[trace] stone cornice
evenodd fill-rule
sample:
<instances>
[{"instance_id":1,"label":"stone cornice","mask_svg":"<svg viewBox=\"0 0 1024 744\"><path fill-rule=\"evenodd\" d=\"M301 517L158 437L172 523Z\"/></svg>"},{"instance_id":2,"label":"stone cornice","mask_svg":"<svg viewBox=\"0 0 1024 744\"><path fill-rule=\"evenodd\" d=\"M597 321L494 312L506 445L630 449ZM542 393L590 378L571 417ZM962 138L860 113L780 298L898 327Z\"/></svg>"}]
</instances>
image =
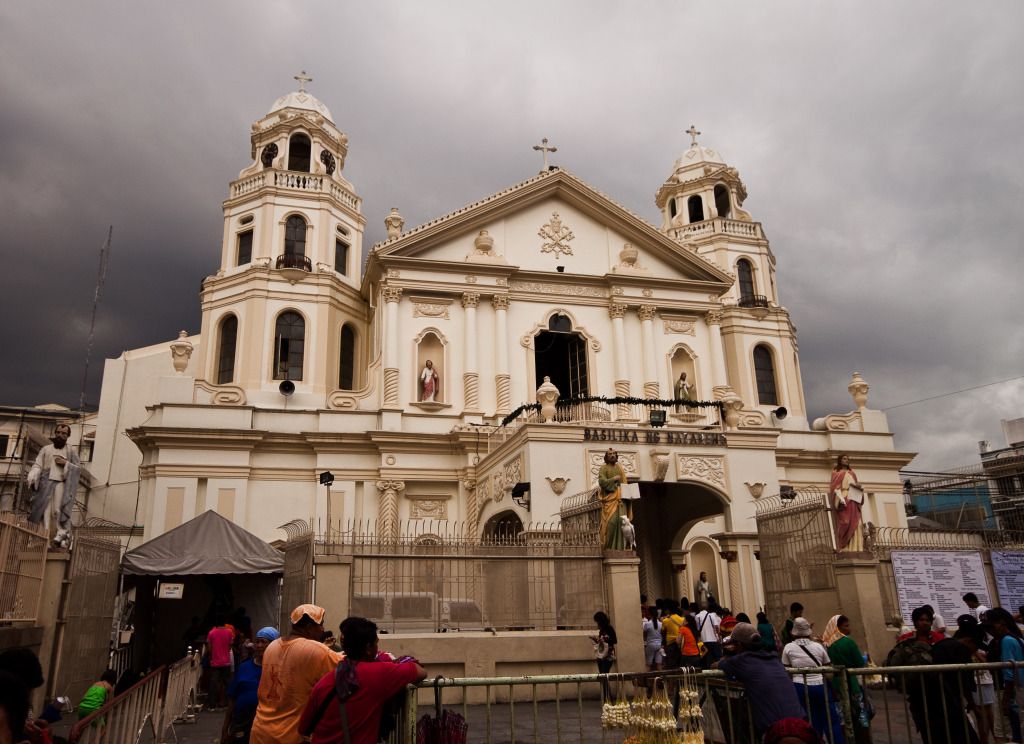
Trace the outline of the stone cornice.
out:
<instances>
[{"instance_id":1,"label":"stone cornice","mask_svg":"<svg viewBox=\"0 0 1024 744\"><path fill-rule=\"evenodd\" d=\"M844 454L849 454L857 472L863 469L877 468L894 472L908 464L916 457L917 453L890 451L866 451L850 448L841 450ZM826 468L830 471L836 460L840 450L825 449L820 450L794 449L779 447L776 451L775 459L778 465L784 467ZM801 435L814 434L825 437L835 434L848 434L858 438L871 437L892 438L890 433L799 432Z\"/></svg>"},{"instance_id":2,"label":"stone cornice","mask_svg":"<svg viewBox=\"0 0 1024 744\"><path fill-rule=\"evenodd\" d=\"M775 450L780 435L776 430L739 430L725 433L728 449L762 449Z\"/></svg>"},{"instance_id":3,"label":"stone cornice","mask_svg":"<svg viewBox=\"0 0 1024 744\"><path fill-rule=\"evenodd\" d=\"M198 429L175 427L140 426L125 430L127 435L141 449L145 447L156 447L178 449L194 447L203 447L215 442L218 449L227 450L253 450L270 432L246 429L202 428ZM223 408L212 406L210 408Z\"/></svg>"}]
</instances>

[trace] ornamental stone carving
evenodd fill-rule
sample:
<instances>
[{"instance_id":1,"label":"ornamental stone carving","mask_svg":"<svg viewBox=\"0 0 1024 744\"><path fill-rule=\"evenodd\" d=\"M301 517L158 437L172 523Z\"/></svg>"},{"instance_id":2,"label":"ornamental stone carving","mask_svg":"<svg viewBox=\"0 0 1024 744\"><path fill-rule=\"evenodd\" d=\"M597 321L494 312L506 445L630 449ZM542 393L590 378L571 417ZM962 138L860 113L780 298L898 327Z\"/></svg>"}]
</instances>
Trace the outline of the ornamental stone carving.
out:
<instances>
[{"instance_id":1,"label":"ornamental stone carving","mask_svg":"<svg viewBox=\"0 0 1024 744\"><path fill-rule=\"evenodd\" d=\"M413 317L426 317L439 318L447 320L450 319L449 312L449 306L445 304L418 302L414 304Z\"/></svg>"},{"instance_id":2,"label":"ornamental stone carving","mask_svg":"<svg viewBox=\"0 0 1024 744\"><path fill-rule=\"evenodd\" d=\"M867 405L869 385L859 372L854 372L851 381L848 386L848 391L851 395L855 404L859 410L864 410Z\"/></svg>"},{"instance_id":3,"label":"ornamental stone carving","mask_svg":"<svg viewBox=\"0 0 1024 744\"><path fill-rule=\"evenodd\" d=\"M543 240L541 248L542 253L554 253L556 258L563 254L572 255L572 249L569 244L575 237L572 231L563 224L557 211L555 211L547 224L543 225L537 233Z\"/></svg>"},{"instance_id":4,"label":"ornamental stone carving","mask_svg":"<svg viewBox=\"0 0 1024 744\"><path fill-rule=\"evenodd\" d=\"M576 284L563 284L552 282L543 282L521 281L514 280L508 284L513 291L532 292L542 294L551 294L575 296L604 298L608 296L608 292L600 287Z\"/></svg>"},{"instance_id":5,"label":"ornamental stone carving","mask_svg":"<svg viewBox=\"0 0 1024 744\"><path fill-rule=\"evenodd\" d=\"M635 267L639 256L639 252L637 248L630 243L625 243L619 254L620 264L623 267Z\"/></svg>"},{"instance_id":6,"label":"ornamental stone carving","mask_svg":"<svg viewBox=\"0 0 1024 744\"><path fill-rule=\"evenodd\" d=\"M398 538L399 522L398 496L405 488L405 483L401 481L378 480L376 486L381 495L379 511L379 527L381 536L387 539L394 539Z\"/></svg>"},{"instance_id":7,"label":"ornamental stone carving","mask_svg":"<svg viewBox=\"0 0 1024 744\"><path fill-rule=\"evenodd\" d=\"M462 296L462 306L465 308L478 308L480 297L479 293L471 292L473 293L464 293Z\"/></svg>"},{"instance_id":8,"label":"ornamental stone carving","mask_svg":"<svg viewBox=\"0 0 1024 744\"><path fill-rule=\"evenodd\" d=\"M555 495L559 495L563 494L571 478L558 477L553 479L547 476L545 477L548 482L551 489Z\"/></svg>"},{"instance_id":9,"label":"ornamental stone carving","mask_svg":"<svg viewBox=\"0 0 1024 744\"><path fill-rule=\"evenodd\" d=\"M767 484L763 482L757 482L753 483L745 482L744 484L748 489L751 495L755 499L759 499L762 495Z\"/></svg>"},{"instance_id":10,"label":"ornamental stone carving","mask_svg":"<svg viewBox=\"0 0 1024 744\"><path fill-rule=\"evenodd\" d=\"M494 244L494 239L487 230L481 230L474 241L474 246L475 250L478 255L492 255L492 251Z\"/></svg>"},{"instance_id":11,"label":"ornamental stone carving","mask_svg":"<svg viewBox=\"0 0 1024 744\"><path fill-rule=\"evenodd\" d=\"M399 303L403 291L401 287L385 286L383 289L383 296L386 303Z\"/></svg>"},{"instance_id":12,"label":"ornamental stone carving","mask_svg":"<svg viewBox=\"0 0 1024 744\"><path fill-rule=\"evenodd\" d=\"M510 299L508 295L500 295L496 294L491 299L493 310L508 310Z\"/></svg>"},{"instance_id":13,"label":"ornamental stone carving","mask_svg":"<svg viewBox=\"0 0 1024 744\"><path fill-rule=\"evenodd\" d=\"M711 310L706 313L706 319L709 324L721 325L723 318L723 311L716 309L715 310Z\"/></svg>"},{"instance_id":14,"label":"ornamental stone carving","mask_svg":"<svg viewBox=\"0 0 1024 744\"><path fill-rule=\"evenodd\" d=\"M170 349L172 357L172 363L175 370L178 375L182 375L186 369L194 348L192 344L187 340L188 334L184 329L179 332L178 340L170 344Z\"/></svg>"},{"instance_id":15,"label":"ornamental stone carving","mask_svg":"<svg viewBox=\"0 0 1024 744\"><path fill-rule=\"evenodd\" d=\"M475 275L468 275L464 277L467 284L476 284L479 278Z\"/></svg>"},{"instance_id":16,"label":"ornamental stone carving","mask_svg":"<svg viewBox=\"0 0 1024 744\"><path fill-rule=\"evenodd\" d=\"M608 306L609 317L612 319L619 319L623 318L628 308L627 304L613 302Z\"/></svg>"},{"instance_id":17,"label":"ornamental stone carving","mask_svg":"<svg viewBox=\"0 0 1024 744\"><path fill-rule=\"evenodd\" d=\"M414 519L422 519L426 518L442 520L447 519L447 500L438 498L411 499L411 517Z\"/></svg>"},{"instance_id":18,"label":"ornamental stone carving","mask_svg":"<svg viewBox=\"0 0 1024 744\"><path fill-rule=\"evenodd\" d=\"M709 484L724 491L726 487L724 469L724 458L719 456L690 456L679 453L677 463L678 476L680 480L695 480Z\"/></svg>"},{"instance_id":19,"label":"ornamental stone carving","mask_svg":"<svg viewBox=\"0 0 1024 744\"><path fill-rule=\"evenodd\" d=\"M389 213L384 219L388 239L396 238L401 235L405 222L404 218L400 214L397 207L392 207Z\"/></svg>"},{"instance_id":20,"label":"ornamental stone carving","mask_svg":"<svg viewBox=\"0 0 1024 744\"><path fill-rule=\"evenodd\" d=\"M691 320L684 320L663 318L663 329L665 334L679 334L695 336L696 322Z\"/></svg>"},{"instance_id":21,"label":"ornamental stone carving","mask_svg":"<svg viewBox=\"0 0 1024 744\"><path fill-rule=\"evenodd\" d=\"M642 322L652 320L656 317L657 311L657 307L653 305L642 305L639 309L639 316Z\"/></svg>"}]
</instances>

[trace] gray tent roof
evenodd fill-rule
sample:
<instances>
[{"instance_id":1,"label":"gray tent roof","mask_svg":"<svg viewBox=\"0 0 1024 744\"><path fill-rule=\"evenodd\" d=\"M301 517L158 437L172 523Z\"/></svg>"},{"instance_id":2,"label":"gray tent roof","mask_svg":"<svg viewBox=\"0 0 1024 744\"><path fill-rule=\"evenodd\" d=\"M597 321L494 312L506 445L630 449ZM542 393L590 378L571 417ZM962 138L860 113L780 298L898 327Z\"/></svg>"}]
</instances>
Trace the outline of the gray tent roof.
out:
<instances>
[{"instance_id":1,"label":"gray tent roof","mask_svg":"<svg viewBox=\"0 0 1024 744\"><path fill-rule=\"evenodd\" d=\"M125 574L170 576L177 575L210 574L276 573L283 572L284 556L264 541L214 511L210 510L126 553L121 564Z\"/></svg>"}]
</instances>

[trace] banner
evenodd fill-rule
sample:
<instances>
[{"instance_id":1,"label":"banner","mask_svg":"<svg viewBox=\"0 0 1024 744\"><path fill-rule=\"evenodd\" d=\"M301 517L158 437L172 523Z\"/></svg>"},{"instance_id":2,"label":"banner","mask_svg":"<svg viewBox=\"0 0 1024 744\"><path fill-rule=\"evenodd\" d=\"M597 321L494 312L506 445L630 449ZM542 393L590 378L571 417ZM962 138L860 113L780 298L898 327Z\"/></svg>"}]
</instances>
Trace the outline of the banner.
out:
<instances>
[{"instance_id":1,"label":"banner","mask_svg":"<svg viewBox=\"0 0 1024 744\"><path fill-rule=\"evenodd\" d=\"M892 551L891 556L901 616L905 625L912 626L911 615L913 609L928 603L945 619L947 627L955 630L957 617L966 613L967 608L962 599L965 593L974 592L984 606L992 606L991 595L986 579L983 559L979 551Z\"/></svg>"},{"instance_id":2,"label":"banner","mask_svg":"<svg viewBox=\"0 0 1024 744\"><path fill-rule=\"evenodd\" d=\"M999 598L999 604L1011 612L1017 611L1024 603L1024 552L1014 551L1008 552L992 551L991 556L992 566L995 577L997 591Z\"/></svg>"}]
</instances>

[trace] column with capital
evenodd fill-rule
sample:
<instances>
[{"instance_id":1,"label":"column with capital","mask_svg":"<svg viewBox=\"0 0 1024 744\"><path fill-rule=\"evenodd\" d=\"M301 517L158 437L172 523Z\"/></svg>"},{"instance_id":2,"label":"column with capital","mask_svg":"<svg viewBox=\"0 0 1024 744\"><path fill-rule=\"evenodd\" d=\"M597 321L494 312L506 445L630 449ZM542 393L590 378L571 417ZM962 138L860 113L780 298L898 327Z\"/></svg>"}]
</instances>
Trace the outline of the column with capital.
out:
<instances>
[{"instance_id":1,"label":"column with capital","mask_svg":"<svg viewBox=\"0 0 1024 744\"><path fill-rule=\"evenodd\" d=\"M654 337L654 319L658 309L653 305L642 305L639 309L639 315L641 322L643 353L643 366L644 378L643 391L646 398L660 399L660 388L658 380L655 342Z\"/></svg>"},{"instance_id":2,"label":"column with capital","mask_svg":"<svg viewBox=\"0 0 1024 744\"><path fill-rule=\"evenodd\" d=\"M462 303L465 313L465 353L463 378L464 382L464 413L478 413L480 408L479 399L479 385L477 339L477 309L480 297L480 293L469 292L462 294Z\"/></svg>"},{"instance_id":3,"label":"column with capital","mask_svg":"<svg viewBox=\"0 0 1024 744\"><path fill-rule=\"evenodd\" d=\"M743 606L743 590L740 573L740 567L738 559L739 555L737 550L721 550L720 557L727 562L727 575L730 594L729 599L730 607Z\"/></svg>"},{"instance_id":4,"label":"column with capital","mask_svg":"<svg viewBox=\"0 0 1024 744\"><path fill-rule=\"evenodd\" d=\"M398 287L385 286L383 290L383 297L385 302L384 355L384 394L383 405L395 407L399 405L399 343L398 312L402 289Z\"/></svg>"},{"instance_id":5,"label":"column with capital","mask_svg":"<svg viewBox=\"0 0 1024 744\"><path fill-rule=\"evenodd\" d=\"M624 316L627 309L627 304L612 302L608 307L609 316L612 322L613 338L614 384L616 397L629 397L631 393L629 375L628 356L625 339ZM622 419L629 416L630 409L629 405L619 405L616 418Z\"/></svg>"},{"instance_id":6,"label":"column with capital","mask_svg":"<svg viewBox=\"0 0 1024 744\"><path fill-rule=\"evenodd\" d=\"M491 300L495 315L495 367L496 413L503 415L508 414L511 409L510 378L508 355L508 341L507 318L510 299L508 295L494 295Z\"/></svg>"},{"instance_id":7,"label":"column with capital","mask_svg":"<svg viewBox=\"0 0 1024 744\"><path fill-rule=\"evenodd\" d=\"M710 310L706 315L709 331L710 354L712 366L713 396L717 400L722 400L734 392L729 384L721 332L722 310Z\"/></svg>"},{"instance_id":8,"label":"column with capital","mask_svg":"<svg viewBox=\"0 0 1024 744\"><path fill-rule=\"evenodd\" d=\"M401 481L390 481L385 480L375 482L380 495L377 525L377 535L378 541L388 544L396 544L399 536L399 516L398 497L405 487L405 483ZM395 585L395 561L386 559L381 561L379 570L382 589L387 590L393 590Z\"/></svg>"}]
</instances>

